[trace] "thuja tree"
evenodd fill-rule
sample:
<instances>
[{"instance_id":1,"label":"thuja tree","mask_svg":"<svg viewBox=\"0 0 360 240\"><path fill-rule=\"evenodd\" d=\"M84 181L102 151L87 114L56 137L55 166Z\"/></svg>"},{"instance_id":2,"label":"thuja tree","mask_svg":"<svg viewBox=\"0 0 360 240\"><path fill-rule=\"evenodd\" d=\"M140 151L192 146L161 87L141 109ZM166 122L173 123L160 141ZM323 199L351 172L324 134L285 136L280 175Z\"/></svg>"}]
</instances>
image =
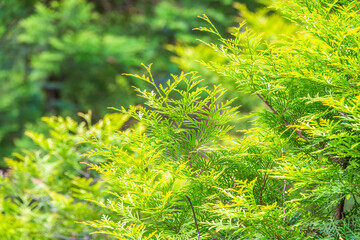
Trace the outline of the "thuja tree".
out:
<instances>
[{"instance_id":1,"label":"thuja tree","mask_svg":"<svg viewBox=\"0 0 360 240\"><path fill-rule=\"evenodd\" d=\"M220 139L224 138L231 127L226 124L235 112L235 108L230 107L231 101L224 103L218 103L218 99L225 93L219 86L211 90L206 87L197 87L202 80L193 73L172 76L165 85L157 86L151 74L150 66L147 66L148 76L132 75L141 79L153 86L154 90L150 91L137 89L140 95L147 100L148 109L143 107L131 107L128 111L122 110L143 123L147 128L146 133L136 134L126 134L120 132L119 137L122 143L121 147L98 145L96 150L89 152L88 157L100 156L110 161L103 164L91 166L101 173L105 180L115 187L110 192L117 198L103 202L97 202L102 206L113 211L118 214L118 218L112 220L105 215L102 220L89 222L86 224L99 228L99 232L113 235L121 239L190 239L199 234L199 226L197 221L205 221L210 216L198 208L211 198L218 199L217 195L220 190L212 186L225 187L230 187L239 172L228 167L232 162L222 153L226 150L219 146Z\"/></svg>"},{"instance_id":2,"label":"thuja tree","mask_svg":"<svg viewBox=\"0 0 360 240\"><path fill-rule=\"evenodd\" d=\"M277 1L274 7L299 26L300 30L280 41L267 42L250 29L245 29L245 23L234 29L232 40L223 38L205 16L202 16L212 27L199 29L215 33L222 44L206 44L229 60L229 64L206 63L208 67L238 82L241 90L257 95L268 108L259 114L262 131L270 130L288 141L284 146L286 152L282 157L275 159L274 167L266 171L271 177L284 180L284 189L290 188L285 192L284 213L296 210L297 216L291 220L296 226L284 226L283 231L294 231L301 228L303 236L359 239L359 225L355 222L359 215L359 130L359 82L358 78L359 46L359 15L360 4L356 1ZM280 239L281 234L276 234L276 238ZM232 213L239 211L232 208ZM284 220L289 219L288 215Z\"/></svg>"},{"instance_id":3,"label":"thuja tree","mask_svg":"<svg viewBox=\"0 0 360 240\"><path fill-rule=\"evenodd\" d=\"M147 82L153 87L153 91L137 90L147 101L148 108L131 107L127 112L147 126L147 132L139 134L119 134L123 147L98 145L96 151L89 152L89 156L98 156L110 160L105 164L92 166L104 176L104 181L112 184L111 194L116 198L97 204L114 212L115 218L105 216L100 220L86 223L120 239L359 239L359 197L360 189L359 162L360 106L358 73L359 69L359 17L360 3L356 1L320 1L282 0L275 3L273 8L298 25L297 32L270 42L246 27L245 22L233 30L233 38L223 38L206 16L202 16L211 26L199 29L217 34L220 44L204 43L228 60L224 63L210 62L204 63L211 69L237 82L240 90L257 96L267 108L257 114L259 127L247 131L246 138L239 140L224 138L230 127L226 124L236 110L227 103L218 102L223 90L196 87L198 80L193 73L175 76L164 85L156 85L148 66L149 76L134 76Z\"/></svg>"},{"instance_id":4,"label":"thuja tree","mask_svg":"<svg viewBox=\"0 0 360 240\"><path fill-rule=\"evenodd\" d=\"M144 124L147 128L146 132L137 134L131 131L127 133L119 132L118 136L120 145L106 145L93 141L96 148L88 153L87 158L98 157L106 160L101 164L88 164L102 174L103 181L110 185L109 191L114 197L105 201L94 201L104 208L113 212L113 216L104 215L102 220L84 222L98 229L98 233L112 235L120 239L192 239L196 238L207 239L236 239L256 236L261 237L273 237L278 235L285 239L290 239L295 233L299 236L301 230L283 231L286 225L290 225L297 213L293 210L284 211L284 190L283 181L275 178L269 179L269 174L261 170L274 168L274 159L284 156L284 147L288 141L269 131L253 131L252 135L238 141L227 134L231 127L228 123L235 114L236 108L231 107L232 101L220 102L224 90L217 86L211 88L198 86L202 81L193 73L172 76L165 85L157 85L151 74L150 66L147 66L148 76L131 75L152 85L153 90L149 91L137 89L138 93L145 98L147 107L132 107L128 110L122 110Z\"/></svg>"}]
</instances>

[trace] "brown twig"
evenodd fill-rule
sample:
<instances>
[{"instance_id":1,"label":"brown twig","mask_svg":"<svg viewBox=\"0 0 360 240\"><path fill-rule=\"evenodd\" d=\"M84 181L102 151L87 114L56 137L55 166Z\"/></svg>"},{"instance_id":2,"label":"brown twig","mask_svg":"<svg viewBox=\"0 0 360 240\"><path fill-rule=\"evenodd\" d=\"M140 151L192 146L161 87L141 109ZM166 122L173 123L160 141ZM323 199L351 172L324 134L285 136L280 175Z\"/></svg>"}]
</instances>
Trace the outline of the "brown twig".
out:
<instances>
[{"instance_id":1,"label":"brown twig","mask_svg":"<svg viewBox=\"0 0 360 240\"><path fill-rule=\"evenodd\" d=\"M342 195L339 197L341 198L340 203L337 204L336 209L335 219L340 220L345 218L345 208L344 210L345 204L345 197L346 196ZM341 164L341 169L344 170L347 168L348 164L348 159L345 159L345 161L341 161L340 166Z\"/></svg>"},{"instance_id":2,"label":"brown twig","mask_svg":"<svg viewBox=\"0 0 360 240\"><path fill-rule=\"evenodd\" d=\"M193 205L192 206L191 198L189 196L185 195L185 196L188 200L190 204L193 214L195 224L197 231L197 240L201 239L200 238L200 234L197 221L196 216Z\"/></svg>"},{"instance_id":3,"label":"brown twig","mask_svg":"<svg viewBox=\"0 0 360 240\"><path fill-rule=\"evenodd\" d=\"M337 220L341 220L341 219L345 218L344 205L345 207L345 197L343 196L339 196L342 197L340 203L337 204L336 209L335 219Z\"/></svg>"},{"instance_id":4,"label":"brown twig","mask_svg":"<svg viewBox=\"0 0 360 240\"><path fill-rule=\"evenodd\" d=\"M263 179L263 183L260 190L259 199L260 204L263 205L262 197L264 189L265 189L266 183L269 177L267 176L266 175Z\"/></svg>"},{"instance_id":5,"label":"brown twig","mask_svg":"<svg viewBox=\"0 0 360 240\"><path fill-rule=\"evenodd\" d=\"M286 212L286 207L285 203L286 199L285 195L287 186L286 180L284 180L283 193L282 192L283 202L283 212L284 216L283 220L285 224L286 218L285 214Z\"/></svg>"}]
</instances>

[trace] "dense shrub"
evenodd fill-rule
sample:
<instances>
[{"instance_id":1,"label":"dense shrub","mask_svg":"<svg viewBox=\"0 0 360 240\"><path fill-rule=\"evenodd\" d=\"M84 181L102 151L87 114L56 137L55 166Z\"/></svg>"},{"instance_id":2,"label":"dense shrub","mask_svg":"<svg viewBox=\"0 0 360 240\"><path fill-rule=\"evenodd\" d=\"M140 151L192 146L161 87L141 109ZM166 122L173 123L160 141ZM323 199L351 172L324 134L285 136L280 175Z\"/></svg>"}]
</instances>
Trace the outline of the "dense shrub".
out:
<instances>
[{"instance_id":1,"label":"dense shrub","mask_svg":"<svg viewBox=\"0 0 360 240\"><path fill-rule=\"evenodd\" d=\"M80 155L92 149L92 145L86 142L87 138L96 138L101 144L120 144L115 136L115 131L120 129L129 118L120 114L107 115L101 120L95 124L91 124L91 113L81 115L85 119L79 124L71 118L53 117L42 118L48 125L47 134L41 134L27 130L26 135L32 139L37 148L25 149L19 153L14 153L12 158L5 159L11 170L2 173L0 180L0 239L69 239L73 238L80 239L89 239L90 229L83 225L75 223L79 221L99 218L104 211L85 199L101 200L108 195L104 192L106 186L99 182L100 176L86 167L85 163L90 161ZM93 163L100 163L102 159L93 159ZM95 238L91 239L103 239L103 237Z\"/></svg>"},{"instance_id":2,"label":"dense shrub","mask_svg":"<svg viewBox=\"0 0 360 240\"><path fill-rule=\"evenodd\" d=\"M273 11L291 21L285 35L259 33L244 22L232 30L232 37L224 37L205 14L200 17L211 26L198 29L215 34L220 43L202 42L218 55L203 64L229 81L237 82L241 91L256 96L267 108L253 113L257 126L245 132L245 137L238 139L229 134L232 119L238 110L232 106L235 101L222 99L226 91L220 86L204 87L196 72L174 75L167 81L161 84L152 77L151 65L144 65L147 75L131 75L152 89L136 88L138 94L146 100L146 106L133 106L121 109L122 114L117 117L131 116L147 128L119 129L126 120L102 121L95 129L107 125L106 135L80 130L73 129L73 121L56 118L47 120L54 129L51 134L58 144L34 133L30 134L46 152L41 153L26 152L16 158L22 161L8 160L13 169L2 178L2 227L10 230L4 238L19 237L36 239L75 235L88 237L89 227L93 227L97 237L124 239L338 239L360 239L359 210L360 179L359 170L360 111L358 54L360 45L358 36L360 3L356 1L280 0L273 3ZM88 168L79 164L78 152L87 151L82 161L96 171L90 176L101 181L93 185L86 180ZM50 237L47 232L52 226L42 225L42 219L60 219L60 215L66 219L55 223L62 227ZM75 139L81 133L87 137L84 145L74 145ZM60 183L55 179L63 172L71 181L64 179ZM83 224L70 226L76 220ZM79 129L86 129L86 125L80 125Z\"/></svg>"},{"instance_id":3,"label":"dense shrub","mask_svg":"<svg viewBox=\"0 0 360 240\"><path fill-rule=\"evenodd\" d=\"M233 30L233 38L224 38L204 14L201 18L211 24L209 28L202 27L198 29L217 35L221 44L205 43L227 61L205 63L209 68L238 83L242 91L255 95L266 105L266 110L256 113L259 127L249 130L244 139L228 141L221 139L229 128L227 124L234 110L226 103L217 102L221 90L216 86L212 91L205 88L196 88L197 80L193 74L175 76L164 85L156 85L149 70L149 77L133 75L153 85L154 91L137 90L147 101L148 109L132 109L125 111L145 124L148 128L144 135L130 138L129 142L134 148L130 153L118 148L98 148L96 152L114 163L94 167L104 176L104 182L120 182L118 188L113 188L112 194L117 197L99 205L116 213L119 217L87 222L88 224L119 238L142 239L207 239L359 239L359 156L359 136L360 106L358 72L359 41L358 36L360 3L356 1L337 2L293 0L295 1L277 1L274 7L297 25L297 30L284 37L273 38L270 42L242 23ZM181 90L180 84L186 85L185 90Z\"/></svg>"}]
</instances>

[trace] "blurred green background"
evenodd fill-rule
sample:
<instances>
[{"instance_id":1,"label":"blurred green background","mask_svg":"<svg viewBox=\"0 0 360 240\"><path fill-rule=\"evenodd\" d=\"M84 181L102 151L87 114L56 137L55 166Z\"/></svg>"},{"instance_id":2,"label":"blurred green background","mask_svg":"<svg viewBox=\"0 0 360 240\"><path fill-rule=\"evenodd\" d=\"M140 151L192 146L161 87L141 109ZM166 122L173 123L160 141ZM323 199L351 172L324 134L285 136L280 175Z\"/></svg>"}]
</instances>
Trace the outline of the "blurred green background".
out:
<instances>
[{"instance_id":1,"label":"blurred green background","mask_svg":"<svg viewBox=\"0 0 360 240\"><path fill-rule=\"evenodd\" d=\"M126 107L131 104L137 104L141 101L134 93L132 86L144 88L143 83L124 77L121 73L142 73L141 63L147 64L153 63L153 74L159 82L165 81L171 73L177 74L181 71L199 71L209 85L221 83L230 90L227 98L238 97L237 104L245 106L239 111L247 112L259 104L250 96L239 96L235 89L235 84L219 77L204 68L196 59L223 61L203 45L199 44L198 38L207 41L212 36L191 30L205 24L196 17L204 13L208 15L219 29L223 29L223 34L227 35L227 27L233 25L238 14L233 0L181 0L61 0L57 1L35 0L0 0L0 159L15 151L15 144L18 149L27 147L26 140L20 140L25 129L36 129L39 133L43 127L40 120L40 116L55 115L76 117L77 112L86 112L92 108L94 121L101 118L105 113L110 112L107 107ZM243 0L242 4L252 11L263 6L253 0ZM4 163L1 159L0 166L4 167Z\"/></svg>"}]
</instances>

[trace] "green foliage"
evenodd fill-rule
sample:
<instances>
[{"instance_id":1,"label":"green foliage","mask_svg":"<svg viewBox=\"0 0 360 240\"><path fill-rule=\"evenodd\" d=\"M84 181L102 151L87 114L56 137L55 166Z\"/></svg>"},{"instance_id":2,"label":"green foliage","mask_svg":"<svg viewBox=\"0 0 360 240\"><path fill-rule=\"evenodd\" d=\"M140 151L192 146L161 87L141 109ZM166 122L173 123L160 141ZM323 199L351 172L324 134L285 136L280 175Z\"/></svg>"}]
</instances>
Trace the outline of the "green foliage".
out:
<instances>
[{"instance_id":1,"label":"green foliage","mask_svg":"<svg viewBox=\"0 0 360 240\"><path fill-rule=\"evenodd\" d=\"M114 185L112 193L117 199L105 203L97 202L102 206L115 212L118 216L113 221L105 216L102 220L87 222L87 224L98 228L99 232L113 235L121 239L146 239L150 238L165 239L190 239L197 235L191 210L185 196L189 195L201 222L208 218L206 214L201 214L200 207L218 190L212 186L217 182L226 181L231 184L231 174L226 174L226 166L222 164L223 160L218 143L230 129L227 123L234 113L235 108L230 107L231 101L222 104L217 101L225 91L216 86L212 91L206 87L196 87L201 81L194 73L175 75L163 85L156 85L148 66L148 76L132 75L153 85L154 90L149 92L138 89L138 93L147 100L146 105L150 108L138 107L130 107L129 111L122 110L143 123L147 128L146 134L119 134L122 143L121 147L98 145L97 149L88 153L87 157L102 156L108 163L91 166L104 176L104 181Z\"/></svg>"},{"instance_id":2,"label":"green foliage","mask_svg":"<svg viewBox=\"0 0 360 240\"><path fill-rule=\"evenodd\" d=\"M358 55L360 43L358 38L360 2L356 1L278 0L273 5L274 16L267 17L267 11L257 15L244 11L243 17L257 19L262 14L268 24L281 16L287 28L286 35L279 36L277 31L259 34L262 28L250 21L232 29L232 37L224 37L205 14L200 17L211 26L197 28L216 35L219 44L202 42L220 56L211 55L212 61L202 61L205 66L227 79L228 83L236 82L243 93L251 94L261 100L267 108L254 113L257 127L247 130L243 138L237 139L228 134L232 127L229 123L235 116L237 108L232 107L234 100L224 100L225 90L218 85L210 88L202 85L202 80L193 72L174 75L167 81L159 81L152 76L151 65L145 67L147 75L127 74L139 80L139 84L150 86L151 90L135 89L144 100L146 106L123 107L120 112L140 121L146 128L121 129L114 135L126 120L123 115L117 115L120 119L104 121L94 129L108 129L92 136L92 131L67 119L47 120L52 129L50 141L37 133L29 133L45 153L29 151L17 156L19 161L7 160L13 169L9 176L3 178L2 218L7 218L1 226L10 229L9 234L24 234L16 237L44 237L43 233L52 228L44 223L38 234L32 223L53 217L60 230L50 233L68 236L71 231L85 237L89 227L96 229L96 237L108 236L120 239L354 239L360 239L359 216L360 103L358 73ZM86 175L88 168L79 164L80 158L77 152L86 152L82 161L96 171ZM80 133L87 139L82 145L73 146ZM58 186L57 169L67 177ZM92 186L89 176L101 181ZM84 223L70 227L75 219ZM182 25L173 24L173 29L183 29ZM58 216L63 218L58 224ZM84 203L83 198L91 200Z\"/></svg>"},{"instance_id":3,"label":"green foliage","mask_svg":"<svg viewBox=\"0 0 360 240\"><path fill-rule=\"evenodd\" d=\"M205 45L198 45L194 46L185 44L179 41L176 44L168 46L168 49L176 55L171 58L183 71L196 71L206 79L207 84L214 84L221 83L227 90L224 96L225 99L231 99L236 97L235 104L241 105L239 116L230 123L235 126L235 130L248 129L251 125L251 121L248 120L249 113L255 110L259 106L260 99L256 96L247 94L242 92L241 88L236 81L228 77L219 75L207 68L200 63L203 61L210 62L214 62L218 64L225 64L227 59L213 51ZM245 4L233 3L234 7L238 10L239 17L237 17L237 21L246 21L248 27L249 27L257 34L262 35L265 40L270 41L277 39L282 38L287 34L291 34L297 29L296 25L285 19L278 13L274 12L269 8L259 8L254 12L249 10Z\"/></svg>"},{"instance_id":4,"label":"green foliage","mask_svg":"<svg viewBox=\"0 0 360 240\"><path fill-rule=\"evenodd\" d=\"M233 108L224 109L229 103L214 103L222 93L216 86L212 91L202 87L194 88L197 80L192 73L174 77L165 84L156 84L147 66L149 76L132 75L151 84L154 91L137 90L147 101L148 108L130 107L130 111L122 110L147 125L147 131L141 136L121 136L129 141L125 148L100 146L88 156L101 156L113 163L92 166L103 175L106 182L120 182L119 187L114 187L112 193L116 199L100 205L117 213L112 221L105 216L102 220L86 222L103 233L111 234L121 239L194 239L197 235L197 226L202 239L359 239L359 228L356 220L359 216L359 137L358 57L359 47L358 36L360 3L356 1L340 2L293 0L295 1L277 1L274 7L296 25L287 35L279 37L260 35L243 22L239 27L233 29L231 38L223 37L206 15L200 16L211 25L198 29L215 34L219 39L219 44L203 42L221 56L220 61L202 62L210 69L227 78L237 82L243 92L257 96L268 108L256 113L259 127L246 131L246 137L239 140L231 139L218 141L230 129L226 124L235 112ZM186 201L185 195L191 197L197 221L192 216L191 207Z\"/></svg>"},{"instance_id":5,"label":"green foliage","mask_svg":"<svg viewBox=\"0 0 360 240\"><path fill-rule=\"evenodd\" d=\"M104 211L84 199L96 199L100 201L106 196L103 192L106 188L105 184L100 183L98 175L81 163L90 161L80 155L91 149L91 145L83 143L85 137L92 137L105 144L116 143L114 132L122 127L129 117L119 114L106 115L102 120L95 124L91 125L91 114L81 114L85 121L78 123L70 118L55 117L43 118L48 127L48 136L30 131L26 132L27 136L31 138L37 148L25 150L20 153L15 153L12 158L6 159L8 165L11 169L3 173L0 182L0 227L0 239L60 239L89 237L90 230L83 225L75 224L79 221L98 218ZM96 162L102 160L97 158Z\"/></svg>"},{"instance_id":6,"label":"green foliage","mask_svg":"<svg viewBox=\"0 0 360 240\"><path fill-rule=\"evenodd\" d=\"M206 44L227 59L229 63L221 64L211 62L205 63L209 68L238 82L244 91L257 95L267 107L268 111L260 112L258 122L266 129L270 129L289 141L285 146L286 154L276 159L274 167L266 171L272 178L283 179L292 187L286 193L285 207L297 203L292 211L296 211L299 216L294 225L293 238L297 239L306 237L321 238L335 238L352 239L359 234L358 229L353 221L344 219L354 219L359 216L358 200L359 190L358 168L359 164L358 143L358 91L357 68L359 44L356 30L359 26L358 15L360 5L356 0L346 3L331 3L324 1L277 1L275 7L284 13L291 20L298 25L299 30L281 39L268 42L261 35L257 35L253 30L245 27L245 23L234 29L233 38L228 39L221 36L206 16L201 17L210 23L210 28L199 28L202 30L217 34L222 45ZM338 220L343 219L347 224L330 224L334 218ZM274 238L283 239L283 231L278 233ZM298 235L294 235L299 228Z\"/></svg>"},{"instance_id":7,"label":"green foliage","mask_svg":"<svg viewBox=\"0 0 360 240\"><path fill-rule=\"evenodd\" d=\"M191 71L196 71L207 80L201 83L204 86L211 84L216 84L220 83L227 90L220 100L226 101L235 98L234 105L241 105L240 112L237 113L238 116L231 120L231 124L235 127L232 130L232 134L237 135L240 133L235 131L251 128L251 124L248 120L248 113L260 106L258 99L254 96L249 96L245 94L239 94L236 83L230 79L222 77L211 71L201 64L200 60L203 59L220 63L223 63L227 60L218 55L205 46L201 45L194 46L181 44L169 45L168 49L177 55L171 58L181 69L188 72Z\"/></svg>"},{"instance_id":8,"label":"green foliage","mask_svg":"<svg viewBox=\"0 0 360 240\"><path fill-rule=\"evenodd\" d=\"M122 105L127 103L118 98L115 94L127 94L127 83L121 83L121 79L116 79L116 73L130 67L139 61L137 57L139 52L144 50L144 40L122 36L109 32L104 33L104 26L98 24L100 16L94 10L92 5L83 0L64 0L59 2L53 1L47 6L39 2L35 6L34 13L19 22L19 33L16 39L22 49L29 49L24 57L29 58L29 62L23 71L38 93L43 88L47 91L46 110L58 110L70 112L81 106L81 110L91 107L99 113L99 107L105 107L92 100L96 94L104 98L108 96L104 101L120 101ZM117 62L121 62L121 68L116 70L117 66ZM77 99L75 106L72 99ZM25 59L15 59L20 62ZM25 69L30 67L32 71ZM61 93L61 97L55 95ZM107 96L102 93L107 92ZM85 75L84 70L88 71ZM90 80L91 84L87 84Z\"/></svg>"},{"instance_id":9,"label":"green foliage","mask_svg":"<svg viewBox=\"0 0 360 240\"><path fill-rule=\"evenodd\" d=\"M77 112L92 109L96 120L105 113L108 106L118 107L138 103L135 95L130 90L131 86L142 87L143 82L134 80L130 82L120 74L138 71L139 62L157 62L155 72L158 77L157 82L163 82L169 73L177 71L177 66L169 60L172 54L163 47L178 40L186 44L194 44L196 37L191 32L192 28L199 25L196 17L205 10L219 24L223 26L231 24L236 11L231 6L233 0L224 1L214 0L188 1L159 1L155 0L145 1L124 1L106 0L102 1L86 0L35 0L19 1L3 0L0 4L0 82L1 86L0 91L0 145L2 149L0 157L7 156L11 153L15 138L21 136L26 124L37 122L41 115L54 114L75 116ZM254 1L245 1L253 8L259 5ZM0 166L4 164L0 159Z\"/></svg>"},{"instance_id":10,"label":"green foliage","mask_svg":"<svg viewBox=\"0 0 360 240\"><path fill-rule=\"evenodd\" d=\"M108 31L104 33L104 26L99 24L100 16L93 10L93 5L82 0L64 0L45 3L39 1L29 8L33 13L28 16L14 16L14 20L2 37L3 47L0 53L0 81L2 85L0 96L1 125L6 126L0 128L0 141L5 145L11 145L12 140L28 121L34 122L40 116L50 112L55 113L68 114L93 108L97 118L105 107L103 102L112 103L119 102L124 105L135 102L134 97L127 94L130 85L117 75L126 67L130 67L138 61L138 53L144 49L144 40L121 36ZM5 7L10 8L19 5L15 3L6 2ZM117 62L122 62L118 70Z\"/></svg>"}]
</instances>

